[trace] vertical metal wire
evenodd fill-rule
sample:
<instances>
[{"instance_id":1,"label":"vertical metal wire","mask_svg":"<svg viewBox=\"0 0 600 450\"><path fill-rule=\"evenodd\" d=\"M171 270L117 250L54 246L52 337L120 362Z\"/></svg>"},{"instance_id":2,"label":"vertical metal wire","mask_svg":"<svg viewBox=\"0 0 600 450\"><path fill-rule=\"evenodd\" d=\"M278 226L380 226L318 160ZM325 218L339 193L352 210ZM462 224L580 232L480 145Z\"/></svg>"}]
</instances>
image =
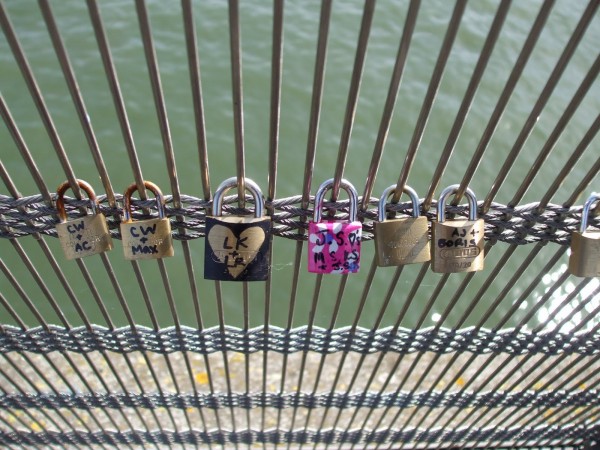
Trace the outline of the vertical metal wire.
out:
<instances>
[{"instance_id":1,"label":"vertical metal wire","mask_svg":"<svg viewBox=\"0 0 600 450\"><path fill-rule=\"evenodd\" d=\"M244 136L243 99L242 77L241 44L241 33L239 19L239 5L238 0L228 0L229 24L230 46L231 77L232 79L232 93L235 143L236 163L238 198L238 204L241 209L245 204L245 159Z\"/></svg>"},{"instance_id":2,"label":"vertical metal wire","mask_svg":"<svg viewBox=\"0 0 600 450\"><path fill-rule=\"evenodd\" d=\"M104 29L99 9L96 0L87 0L87 4L90 17L94 30L104 68L107 76L108 83L112 96L119 123L129 159L134 174L136 185L141 197L145 200L146 196L144 181L141 175L141 170L135 144L126 109L124 100L111 53L110 48Z\"/></svg>"},{"instance_id":3,"label":"vertical metal wire","mask_svg":"<svg viewBox=\"0 0 600 450\"><path fill-rule=\"evenodd\" d=\"M364 6L351 81L348 96L346 109L335 172L334 180L332 188L332 201L337 198L338 193L343 174L343 170L345 166L346 157L354 120L366 54L371 25L375 6L375 1L365 1ZM330 328L334 328L337 316L341 303L347 279L347 275L343 275L341 279L331 321ZM302 390L303 370L306 360L307 353L303 352L298 385L298 394ZM305 424L305 430L307 429L312 410L309 410L307 416ZM292 428L295 423L297 408L295 408L292 420ZM321 360L320 367L322 368L326 358L324 354ZM320 380L319 375L315 381L315 391ZM314 322L310 321L308 326L312 328ZM315 295L315 299L318 299L318 291Z\"/></svg>"},{"instance_id":4,"label":"vertical metal wire","mask_svg":"<svg viewBox=\"0 0 600 450\"><path fill-rule=\"evenodd\" d=\"M322 274L317 274L311 305L311 308L309 312L308 323L306 331L306 339L309 340L312 333L317 308L320 297ZM304 379L307 355L309 350L302 350L302 357L299 372L297 386L296 396L299 397ZM294 404L291 422L289 429L289 433L293 432L296 421L299 406ZM292 441L290 439L287 446L288 450L291 448Z\"/></svg>"},{"instance_id":5,"label":"vertical metal wire","mask_svg":"<svg viewBox=\"0 0 600 450\"><path fill-rule=\"evenodd\" d=\"M173 207L181 209L181 200L174 153L162 87L158 63L156 56L148 14L144 0L136 0L136 7L148 70L150 78L156 111L161 132L165 157L173 198ZM159 267L175 325L179 330L181 326L172 297L165 266L163 262L159 260ZM196 291L196 289L188 241L182 240L182 248L185 256L192 292ZM185 362L190 383L197 396L197 392L188 353L184 350L182 354ZM173 382L178 390L177 382L171 369L170 359L165 358L167 365L172 373ZM182 410L190 429L191 423L187 409ZM181 228L178 233L185 234L185 230ZM177 216L178 221L183 221L183 217ZM204 423L204 417L201 412L201 419ZM194 304L200 306L195 298Z\"/></svg>"},{"instance_id":6,"label":"vertical metal wire","mask_svg":"<svg viewBox=\"0 0 600 450\"><path fill-rule=\"evenodd\" d=\"M494 198L512 167L537 121L538 118L550 97L568 64L584 34L589 24L595 16L595 12L599 5L597 1L591 0L581 18L559 58L546 83L523 126L517 138L498 173L481 207L483 213L487 212Z\"/></svg>"},{"instance_id":7,"label":"vertical metal wire","mask_svg":"<svg viewBox=\"0 0 600 450\"><path fill-rule=\"evenodd\" d=\"M75 180L75 176L61 142L51 117L46 106L39 88L32 71L17 38L11 23L4 9L4 5L0 3L0 18L4 32L11 46L13 53L28 87L31 95L36 105L54 148L74 192L80 199L79 187ZM48 192L35 165L23 141L18 133L13 133L20 151L42 193ZM39 240L42 249L50 261L50 252L43 240ZM88 275L83 262L79 262L79 266L84 276ZM58 265L53 264L56 273ZM44 194L47 199L49 194ZM61 274L61 279L65 278Z\"/></svg>"},{"instance_id":8,"label":"vertical metal wire","mask_svg":"<svg viewBox=\"0 0 600 450\"><path fill-rule=\"evenodd\" d=\"M568 275L563 274L547 291L541 299L535 305L544 305L552 295L564 282ZM498 373L500 369L496 369L487 375L479 388L481 390L491 382L498 379ZM491 355L479 369L481 373L487 373L485 370L487 366L493 359L493 355ZM510 379L510 374L509 374L504 376L501 382L496 383L497 386L501 386ZM476 410L471 410L463 420L465 422L477 412ZM514 330L518 332L527 322L526 320L522 320L520 323ZM526 360L530 359L531 354L527 354L524 361L520 361L520 365L525 364ZM456 414L453 417L446 421L442 428L446 428ZM544 274L549 272L547 270L543 270L538 277L540 280ZM472 425L474 425L479 420L486 416L484 412ZM505 316L505 321L508 319L508 314L512 315L514 308ZM555 257L551 262L555 265L557 258ZM556 256L560 256L563 252L559 251ZM518 306L521 302L517 301L514 306ZM467 385L463 386L463 390L468 389ZM524 300L526 297L522 295L520 298ZM548 264L543 269L549 269ZM510 372L514 375L514 369ZM525 378L521 376L521 380ZM517 385L516 382L513 387Z\"/></svg>"},{"instance_id":9,"label":"vertical metal wire","mask_svg":"<svg viewBox=\"0 0 600 450\"><path fill-rule=\"evenodd\" d=\"M206 136L206 131L200 71L200 64L198 53L196 31L193 9L191 0L181 0L182 14L185 33L190 77L194 110L197 142L200 167L200 173L204 199L211 200L210 176Z\"/></svg>"},{"instance_id":10,"label":"vertical metal wire","mask_svg":"<svg viewBox=\"0 0 600 450\"><path fill-rule=\"evenodd\" d=\"M311 106L303 183L301 207L307 209L310 199L310 192L315 159L321 108L327 52L327 43L330 23L332 0L322 0L321 5L313 82ZM292 327L296 299L303 245L303 241L299 240L296 245L294 271L292 281L292 288L286 329L288 330ZM282 368L280 388L280 395L285 391L287 354L284 354ZM280 430L281 420L281 411L279 409L276 428ZM321 275L316 275L316 285L320 285Z\"/></svg>"},{"instance_id":11,"label":"vertical metal wire","mask_svg":"<svg viewBox=\"0 0 600 450\"><path fill-rule=\"evenodd\" d=\"M21 329L25 330L27 327L25 323L14 309L11 304L4 296L1 292L0 295L0 303L13 320Z\"/></svg>"},{"instance_id":12,"label":"vertical metal wire","mask_svg":"<svg viewBox=\"0 0 600 450\"><path fill-rule=\"evenodd\" d=\"M451 141L453 134L457 139L460 127L464 121L467 112L490 54L497 39L498 35L507 13L510 2L504 2L499 8L496 18L484 46L484 50L476 68L467 92L471 92L470 96L466 95L461 108L463 114L458 116L453 129L454 135L451 131L451 137L446 148L447 152L452 150L454 144ZM355 369L353 380L355 380L362 364L359 363ZM335 427L340 416L339 412L333 427ZM367 200L366 194L363 200L363 205ZM353 384L352 382L348 391L349 392Z\"/></svg>"},{"instance_id":13,"label":"vertical metal wire","mask_svg":"<svg viewBox=\"0 0 600 450\"><path fill-rule=\"evenodd\" d=\"M34 303L29 297L1 259L0 260L0 268L22 300L38 321L44 330L50 331L49 325L36 308ZM74 372L90 393L94 392L68 353L64 351L59 352L64 358L66 363ZM72 384L67 380L63 373L46 353L42 352L46 361L51 367L65 385L72 391L76 390ZM38 286L46 296L48 291L44 288L43 281L40 281L39 276L35 270L30 270L30 262L24 253L20 253L21 258L25 257L24 263L30 271L31 275ZM82 425L91 433L89 426L76 413L75 415ZM91 416L97 427L101 429L103 428L95 416ZM55 301L51 295L47 299L51 304ZM68 324L63 323L64 328L69 328ZM111 419L105 410L104 412L110 420ZM55 393L59 394L56 389Z\"/></svg>"},{"instance_id":14,"label":"vertical metal wire","mask_svg":"<svg viewBox=\"0 0 600 450\"><path fill-rule=\"evenodd\" d=\"M81 198L80 190L73 171L53 121L51 117L31 68L19 42L4 6L4 3L0 0L0 23L4 32L20 71L32 97L51 142L71 187L77 198Z\"/></svg>"},{"instance_id":15,"label":"vertical metal wire","mask_svg":"<svg viewBox=\"0 0 600 450\"><path fill-rule=\"evenodd\" d=\"M530 56L534 48L549 16L554 6L555 0L547 0L541 7L532 26L520 52L514 64L510 74L492 114L473 155L466 169L457 191L451 204L456 206L464 195L467 188L480 163L503 114L510 98Z\"/></svg>"},{"instance_id":16,"label":"vertical metal wire","mask_svg":"<svg viewBox=\"0 0 600 450\"><path fill-rule=\"evenodd\" d=\"M476 272L471 272L464 278L452 297L442 315L433 328L432 332L437 333L445 322L451 311L458 301L470 283ZM448 278L447 274L444 274L423 311L418 323L415 327L415 329L421 328L423 321L430 312L432 307ZM414 371L424 354L425 353L419 351L397 387L396 392L400 392L409 379L417 375L413 375ZM414 387L410 391L409 395L413 395L419 387L439 357L438 353L429 363L429 367L422 372ZM389 406L381 416L374 428L378 428L390 409ZM392 424L396 422L403 410L401 407L390 422ZM488 256L492 245L488 243L485 249L486 258ZM401 433L406 425L407 421L401 430ZM378 444L375 448L379 448Z\"/></svg>"},{"instance_id":17,"label":"vertical metal wire","mask_svg":"<svg viewBox=\"0 0 600 450\"><path fill-rule=\"evenodd\" d=\"M540 200L539 210L540 210L546 207L551 198L555 195L559 188L573 168L576 163L586 150L600 129L600 114L598 114L580 142L564 165L552 184ZM600 164L600 158L596 160L596 164ZM576 201L572 199L568 203L572 204ZM591 172L593 175L595 172Z\"/></svg>"},{"instance_id":18,"label":"vertical metal wire","mask_svg":"<svg viewBox=\"0 0 600 450\"><path fill-rule=\"evenodd\" d=\"M453 358L446 366L445 368L441 370L440 374L438 377L438 381L442 379L442 378L448 370L454 363L456 359L457 358ZM531 178L525 180L521 186L520 190L526 190L528 186L527 182L529 184L537 172L533 172ZM422 424L427 417L431 411L432 410L428 410L428 412L422 417L417 425L417 428ZM505 262L504 259L497 263L494 269L494 271L501 269ZM552 144L554 141L553 137L551 136L548 140L545 146L545 148L551 148ZM459 373L463 373L473 360L473 358L465 364L460 370ZM585 144L589 143L589 135L590 133L588 132L582 141ZM531 253L532 256L535 253L536 255L540 248L539 244ZM509 249L505 255L505 257L509 250L512 254L512 252L517 247L513 245ZM408 424L412 418L415 415L414 412L406 422L406 424ZM531 313L527 316L530 317L535 313L536 308L534 308L534 310L529 312ZM467 308L467 312L468 311L472 310L474 305L470 306L472 307ZM482 325L485 321L486 319L484 318L478 327ZM490 285L489 281L484 284L484 286ZM562 255L563 252L557 252L557 255ZM579 90L578 91L579 94L584 95L579 91L583 90L583 88ZM582 85L582 87L586 85L585 81ZM572 105L576 102L574 101L569 105ZM568 107L567 109L568 111L572 108ZM511 283L509 283L509 286L514 285ZM572 168L574 166L572 165L568 167ZM428 368L425 372L429 372ZM436 381L433 385L437 385ZM434 357L434 362L437 358ZM455 380L458 376L458 374L455 378ZM403 429L401 431L405 429L403 427ZM583 150L580 151L583 152ZM595 78L595 73L594 76ZM538 168L539 170L539 165ZM576 292L578 291L577 289ZM478 296L479 298L479 293ZM498 304L497 302L496 305Z\"/></svg>"},{"instance_id":19,"label":"vertical metal wire","mask_svg":"<svg viewBox=\"0 0 600 450\"><path fill-rule=\"evenodd\" d=\"M224 308L220 281L215 281L215 285L216 297L218 313L219 329L223 336L225 333L225 323ZM224 368L227 393L230 397L232 394L232 387L229 367L228 352L225 348L222 351L222 356ZM237 428L235 412L231 404L229 410L230 411L231 427L232 431L235 433ZM235 449L239 448L237 441L234 441Z\"/></svg>"},{"instance_id":20,"label":"vertical metal wire","mask_svg":"<svg viewBox=\"0 0 600 450\"><path fill-rule=\"evenodd\" d=\"M582 81L562 115L555 126L535 161L529 170L513 197L507 205L514 206L518 204L539 172L540 168L549 155L552 150L579 106L587 94L590 88L594 83L600 70L600 56L598 56Z\"/></svg>"},{"instance_id":21,"label":"vertical metal wire","mask_svg":"<svg viewBox=\"0 0 600 450\"><path fill-rule=\"evenodd\" d=\"M109 45L105 35L101 17L95 0L88 0L88 7L105 70L113 98L123 137L138 190L142 199L146 198L145 188L142 174L133 137L115 68L113 63ZM152 322L155 328L158 329L158 325L138 263L132 260L132 265L141 291ZM167 357L165 360L169 368L170 373L174 373L170 365L170 361ZM192 378L192 386L197 395L194 382ZM204 417L202 411L200 411L202 421L204 424ZM188 365L188 370L191 378L191 372ZM186 357L186 363L190 362ZM188 268L190 264L186 261ZM194 305L199 305L196 301Z\"/></svg>"},{"instance_id":22,"label":"vertical metal wire","mask_svg":"<svg viewBox=\"0 0 600 450\"><path fill-rule=\"evenodd\" d=\"M196 30L191 0L182 0L182 13L185 32L190 77L194 109L200 168L200 175L203 191L203 196L206 201L211 199L210 177L203 101L200 71L200 63L198 53ZM199 330L204 329L197 286L195 280L193 267L189 248L186 243L186 250L184 254L186 261L196 316L196 322ZM208 355L204 354L203 359L208 379L209 390L211 394L215 393L213 377L213 373ZM214 416L218 429L222 429L219 415L215 409ZM194 392L197 397L198 392L194 384ZM200 415L203 416L202 409Z\"/></svg>"},{"instance_id":23,"label":"vertical metal wire","mask_svg":"<svg viewBox=\"0 0 600 450\"><path fill-rule=\"evenodd\" d=\"M32 446L34 448L41 449L36 442L34 442L33 438L29 436L18 435L18 431L14 424L9 420L7 420L0 416L0 419L5 426L13 431L20 441L21 444L25 443ZM20 422L23 427L27 428L27 425L23 419L16 414L10 411L11 417L14 421Z\"/></svg>"},{"instance_id":24,"label":"vertical metal wire","mask_svg":"<svg viewBox=\"0 0 600 450\"><path fill-rule=\"evenodd\" d=\"M439 184L441 178L450 159L459 136L488 63L505 21L509 9L511 5L511 0L504 0L499 5L496 14L488 32L488 34L474 69L460 106L433 175L431 183L423 204L423 210L428 210Z\"/></svg>"},{"instance_id":25,"label":"vertical metal wire","mask_svg":"<svg viewBox=\"0 0 600 450\"><path fill-rule=\"evenodd\" d=\"M405 65L409 50L421 2L420 0L412 0L409 4L402 35L398 49L387 95L370 164L366 179L361 209L366 210L371 196L377 173L382 157L393 115L395 106L401 83Z\"/></svg>"},{"instance_id":26,"label":"vertical metal wire","mask_svg":"<svg viewBox=\"0 0 600 450\"><path fill-rule=\"evenodd\" d=\"M529 285L514 302L512 308L505 314L503 319L493 325L495 330L501 329L504 325L513 315L541 282L544 275L552 269L562 257L564 253L565 248L560 248L549 260ZM512 286L511 282L516 282L531 264L539 252L543 248L543 244L537 244L514 274L507 285L488 308L476 326L477 330L481 329L510 291ZM451 385L467 370L477 357L476 355L472 355L466 363L462 365L449 385ZM433 419L430 428L436 427L437 423L450 408L447 407L439 411L435 419ZM484 363L480 366L479 372L484 373L488 365L493 361L493 357L488 357ZM469 387L476 379L476 376L467 381L462 388L462 392L466 392ZM458 415L458 410L454 415L447 419L441 427L443 429Z\"/></svg>"},{"instance_id":27,"label":"vertical metal wire","mask_svg":"<svg viewBox=\"0 0 600 450\"><path fill-rule=\"evenodd\" d=\"M343 177L343 173L346 163L348 148L352 132L364 66L376 0L366 0L364 4L362 17L357 46L352 74L349 88L347 102L337 159L333 184L331 190L331 197L332 201L336 201L339 194L340 184Z\"/></svg>"},{"instance_id":28,"label":"vertical metal wire","mask_svg":"<svg viewBox=\"0 0 600 450\"><path fill-rule=\"evenodd\" d=\"M115 207L116 201L110 179L103 160L86 108L67 53L61 38L49 4L46 0L37 0L46 25L66 82L79 118L96 166L104 187L109 205Z\"/></svg>"},{"instance_id":29,"label":"vertical metal wire","mask_svg":"<svg viewBox=\"0 0 600 450\"><path fill-rule=\"evenodd\" d=\"M536 367L532 366L515 380L512 383L506 390L511 391L515 389L520 385L535 371ZM582 288L589 283L590 279L584 279L566 298L570 300L581 291ZM514 369L502 378L501 382L495 384L500 387L509 380L516 374L516 370ZM523 389L525 392L540 382L539 376L533 377ZM579 355L569 366L565 367L560 372L564 374L569 370L573 370L573 366L579 361L583 359L583 355ZM494 421L500 415L500 411L497 411L488 418L480 428L483 428ZM567 358L567 354L561 354L556 359L556 366L561 367L563 361ZM588 318L577 325L576 330L583 327L587 321L594 317L589 315ZM522 415L508 422L507 427L513 426ZM521 364L525 364L528 360L532 358L532 354L526 354ZM600 324L597 324L591 332L596 333L600 328ZM487 416L484 414L478 417L474 423L475 423ZM544 383L539 389L542 390L550 383ZM542 361L549 359L550 355L544 355ZM595 292L596 294L600 289L596 289ZM577 376L573 374L570 378ZM558 280L554 285L558 285ZM575 370L575 373L580 372Z\"/></svg>"},{"instance_id":30,"label":"vertical metal wire","mask_svg":"<svg viewBox=\"0 0 600 450\"><path fill-rule=\"evenodd\" d=\"M518 309L524 300L528 297L535 287L541 280L543 275L550 272L550 270L562 256L567 248L561 247L555 254L538 275L536 278L514 303L501 321L494 325L496 329L502 328L509 319ZM565 208L571 206L579 195L583 191L600 168L600 158L596 162L589 170L568 200L564 204ZM582 154L589 145L594 136L597 131L598 121L595 121L582 139L573 156L578 158L577 154ZM498 298L479 322L478 328L482 326L490 316L492 311L499 305ZM552 185L544 197L548 202L556 190L556 186ZM533 258L534 252L538 252L544 244L540 242L534 249L524 264ZM561 171L559 178L561 181L573 167L571 164L568 171ZM442 428L444 430L457 414L454 414L451 418L446 421ZM457 376L464 372L473 358L462 368ZM505 296L508 289L505 288L499 298L501 300ZM433 423L433 427L442 415L441 412ZM489 364L493 358L489 357L484 365ZM524 267L515 273L525 273ZM463 386L463 391L467 389L470 382ZM507 286L511 286L514 284L509 282ZM543 302L538 302L539 308ZM469 414L466 420L474 413ZM481 371L483 374L483 365Z\"/></svg>"},{"instance_id":31,"label":"vertical metal wire","mask_svg":"<svg viewBox=\"0 0 600 450\"><path fill-rule=\"evenodd\" d=\"M32 389L34 391L40 392L40 390L22 370L20 366L14 363L6 354L1 354L4 359L11 367ZM75 427L73 425L64 415L60 409L56 414L61 420L66 427L60 426L50 414L42 410L41 412L56 428L62 432L64 432L65 427L69 428L73 431L75 431ZM10 382L18 392L19 391L22 395L27 393L7 374L1 369L4 378ZM18 354L28 361L28 357L22 353ZM4 326L0 326L0 332L4 333ZM22 330L25 331L27 327L23 325ZM45 379L44 375L42 373L40 378ZM31 368L36 366L30 364ZM45 427L39 426L42 430Z\"/></svg>"},{"instance_id":32,"label":"vertical metal wire","mask_svg":"<svg viewBox=\"0 0 600 450\"><path fill-rule=\"evenodd\" d=\"M446 63L450 54L466 5L466 0L457 0L444 38L422 107L411 139L399 177L395 191L391 199L391 203L397 203L405 186L419 147L431 110L434 101L445 69Z\"/></svg>"},{"instance_id":33,"label":"vertical metal wire","mask_svg":"<svg viewBox=\"0 0 600 450\"><path fill-rule=\"evenodd\" d=\"M274 0L273 6L272 50L271 65L270 119L269 146L269 161L267 202L272 202L276 194L277 174L279 147L280 114L281 106L281 93L283 62L283 44L284 0ZM265 282L265 307L263 323L268 348L268 341L270 332L271 286L271 277ZM266 349L263 353L262 380L262 392L267 392L268 366L269 353ZM266 429L266 408L262 408L261 429ZM269 262L273 259L273 237L269 249ZM274 214L273 208L268 208L268 214ZM266 441L262 446L266 448Z\"/></svg>"}]
</instances>

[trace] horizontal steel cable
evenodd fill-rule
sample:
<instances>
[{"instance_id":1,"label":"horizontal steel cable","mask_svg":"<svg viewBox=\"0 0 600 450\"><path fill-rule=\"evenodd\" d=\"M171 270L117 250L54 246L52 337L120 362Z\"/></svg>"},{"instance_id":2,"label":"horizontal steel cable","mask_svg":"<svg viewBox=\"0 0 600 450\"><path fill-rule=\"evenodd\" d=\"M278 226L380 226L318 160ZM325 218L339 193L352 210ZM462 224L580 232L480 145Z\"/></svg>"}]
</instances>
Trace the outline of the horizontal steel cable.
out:
<instances>
[{"instance_id":1,"label":"horizontal steel cable","mask_svg":"<svg viewBox=\"0 0 600 450\"><path fill-rule=\"evenodd\" d=\"M521 245L539 242L553 242L560 245L569 245L572 232L580 230L582 206L566 207L550 203L541 208L539 201L513 207L493 202L490 211L478 217L485 221L485 239ZM16 238L38 233L56 237L56 209L48 206L40 195L15 198L0 194L0 238ZM307 240L307 235L296 232L307 228L306 219L312 219L314 209L301 207L302 196L294 196L266 202L266 207L275 211L273 215L273 235L296 240ZM180 196L184 206L177 208L172 207L172 196L167 195L165 210L173 229L186 228L190 234L173 233L173 239L185 240L203 238L206 210L212 208L212 202L186 195ZM120 215L122 209L108 206L104 195L99 195L99 209L106 217L113 238L120 239L119 222L116 218ZM369 203L372 207L358 214L363 220L363 240L373 240L373 224L377 217L378 198L371 198ZM156 210L156 200L133 200L132 201L132 216L136 221L152 217L143 213L142 208ZM69 221L81 216L78 208L88 205L89 201L65 197L65 207ZM229 196L224 199L223 211L227 214L252 214L251 207L241 209L231 204L238 196ZM347 219L348 201L333 202L324 202L323 206L339 210L338 218ZM412 203L405 202L387 206L387 210L412 216ZM468 209L466 205L452 206L447 204L446 211L461 217L468 217ZM587 220L590 228L600 228L600 216ZM430 220L435 219L435 208L424 215ZM122 196L117 193L117 200L122 202ZM248 195L247 202L252 204L252 198Z\"/></svg>"},{"instance_id":2,"label":"horizontal steel cable","mask_svg":"<svg viewBox=\"0 0 600 450\"><path fill-rule=\"evenodd\" d=\"M443 354L454 352L487 353L517 355L529 354L562 355L576 354L590 356L600 353L600 335L594 332L564 333L549 331L535 333L505 329L499 331L471 328L458 330L425 328L417 330L384 328L376 331L358 327L353 331L348 328L327 329L316 327L309 329L305 326L289 330L272 326L267 336L262 325L248 330L229 326L208 328L201 330L183 326L178 330L173 327L156 330L141 326L110 329L94 325L91 330L86 327L68 328L51 325L23 330L17 327L6 325L4 331L0 336L0 353L23 351L43 354L58 350L79 353L86 353L98 350L126 353L137 351L149 351L163 354L185 351L207 354L226 350L246 354L267 350L285 354L307 351L322 353L351 352L366 354L384 351L406 354L417 352L432 352Z\"/></svg>"},{"instance_id":3,"label":"horizontal steel cable","mask_svg":"<svg viewBox=\"0 0 600 450\"><path fill-rule=\"evenodd\" d=\"M16 393L0 395L0 407L23 410L29 408L75 408L80 409L105 408L116 409L138 407L151 409L162 408L199 408L218 409L232 407L244 409L261 408L271 408L280 409L299 407L312 409L325 407L344 408L376 408L391 407L406 408L416 406L434 408L444 407L465 408L477 407L496 408L547 408L589 406L600 406L600 391L594 389L571 392L565 390L544 392L534 390L524 391L453 392L445 393L437 391L421 392L412 394L408 392L391 392L382 394L378 392L342 393L335 392L315 393L297 392L275 393L266 392L254 393L235 392L231 393L194 394L156 393L144 394L128 392L124 393L62 393L58 395L50 393Z\"/></svg>"},{"instance_id":4,"label":"horizontal steel cable","mask_svg":"<svg viewBox=\"0 0 600 450\"><path fill-rule=\"evenodd\" d=\"M497 426L484 429L464 427L456 430L444 431L438 429L422 430L410 429L401 433L391 430L353 430L345 432L338 429L291 431L287 432L279 430L254 430L222 431L212 430L208 431L192 430L182 432L166 431L145 432L136 430L126 431L107 430L90 433L81 431L64 433L50 431L44 432L0 432L0 442L7 444L26 445L31 442L48 445L64 445L76 442L84 445L124 443L138 444L149 443L168 445L178 444L237 443L247 444L262 443L357 443L404 442L417 441L421 443L435 443L438 449L439 443L455 439L465 442L476 440L524 442L536 439L560 440L561 442L580 443L586 442L598 431L582 425L567 425L563 426L549 425L545 426L522 428L518 427L507 429Z\"/></svg>"}]
</instances>

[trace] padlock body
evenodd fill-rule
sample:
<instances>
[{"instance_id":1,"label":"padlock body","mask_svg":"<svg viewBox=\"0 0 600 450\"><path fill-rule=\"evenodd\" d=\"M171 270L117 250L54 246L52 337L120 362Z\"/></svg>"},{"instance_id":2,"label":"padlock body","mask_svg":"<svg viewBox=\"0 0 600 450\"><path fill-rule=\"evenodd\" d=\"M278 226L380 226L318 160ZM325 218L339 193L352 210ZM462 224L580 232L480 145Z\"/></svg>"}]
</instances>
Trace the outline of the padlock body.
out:
<instances>
[{"instance_id":1,"label":"padlock body","mask_svg":"<svg viewBox=\"0 0 600 450\"><path fill-rule=\"evenodd\" d=\"M271 221L269 217L256 218L243 216L208 216L206 220L206 230L204 278L210 280L233 281L264 281L268 279L270 266L269 256Z\"/></svg>"},{"instance_id":2,"label":"padlock body","mask_svg":"<svg viewBox=\"0 0 600 450\"><path fill-rule=\"evenodd\" d=\"M568 271L573 275L580 277L596 277L600 276L600 231L587 231L583 233L573 232L571 239L571 253L569 260Z\"/></svg>"},{"instance_id":3,"label":"padlock body","mask_svg":"<svg viewBox=\"0 0 600 450\"><path fill-rule=\"evenodd\" d=\"M435 221L432 225L432 271L439 273L471 272L483 270L484 260L484 221L480 219L475 221L461 220L450 220L440 223Z\"/></svg>"},{"instance_id":4,"label":"padlock body","mask_svg":"<svg viewBox=\"0 0 600 450\"><path fill-rule=\"evenodd\" d=\"M172 240L170 221L166 218L156 218L152 219L121 223L120 228L125 259L130 260L155 259L174 256L174 252Z\"/></svg>"},{"instance_id":5,"label":"padlock body","mask_svg":"<svg viewBox=\"0 0 600 450\"><path fill-rule=\"evenodd\" d=\"M66 258L70 260L84 257L111 250L113 246L105 217L101 212L94 215L90 215L56 224L57 233Z\"/></svg>"},{"instance_id":6,"label":"padlock body","mask_svg":"<svg viewBox=\"0 0 600 450\"><path fill-rule=\"evenodd\" d=\"M428 230L428 222L426 217L417 217L415 218L403 218L388 220L375 223L375 242L377 265L383 267L425 262L431 260Z\"/></svg>"},{"instance_id":7,"label":"padlock body","mask_svg":"<svg viewBox=\"0 0 600 450\"><path fill-rule=\"evenodd\" d=\"M358 221L347 222L330 220L332 221L309 222L308 251L308 271L312 273L331 274L345 274L358 272L360 265L360 256L362 232L362 223Z\"/></svg>"}]
</instances>

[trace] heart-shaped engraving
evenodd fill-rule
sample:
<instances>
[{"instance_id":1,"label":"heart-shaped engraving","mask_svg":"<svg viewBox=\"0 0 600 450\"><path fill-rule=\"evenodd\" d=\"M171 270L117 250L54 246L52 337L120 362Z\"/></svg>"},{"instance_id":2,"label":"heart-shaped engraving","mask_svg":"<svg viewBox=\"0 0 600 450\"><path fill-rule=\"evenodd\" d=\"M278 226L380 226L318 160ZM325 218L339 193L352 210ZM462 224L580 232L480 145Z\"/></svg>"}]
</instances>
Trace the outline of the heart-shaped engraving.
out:
<instances>
[{"instance_id":1,"label":"heart-shaped engraving","mask_svg":"<svg viewBox=\"0 0 600 450\"><path fill-rule=\"evenodd\" d=\"M208 241L214 255L218 262L226 264L228 270L232 277L237 278L242 271L255 259L261 246L265 239L265 233L261 227L256 226L248 228L241 232L238 238L228 227L220 225L214 225L210 230L208 237Z\"/></svg>"}]
</instances>

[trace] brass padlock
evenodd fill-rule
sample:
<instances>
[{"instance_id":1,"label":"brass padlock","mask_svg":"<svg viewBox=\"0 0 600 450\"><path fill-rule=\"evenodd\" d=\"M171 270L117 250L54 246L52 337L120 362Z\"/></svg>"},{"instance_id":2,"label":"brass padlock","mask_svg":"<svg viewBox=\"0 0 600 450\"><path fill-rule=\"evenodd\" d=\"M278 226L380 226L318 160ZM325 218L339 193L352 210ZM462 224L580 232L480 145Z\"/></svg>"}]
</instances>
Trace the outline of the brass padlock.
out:
<instances>
[{"instance_id":1,"label":"brass padlock","mask_svg":"<svg viewBox=\"0 0 600 450\"><path fill-rule=\"evenodd\" d=\"M124 255L127 260L154 259L174 256L174 251L172 241L170 220L166 217L164 206L164 198L162 192L156 184L148 181L144 181L144 187L154 193L156 199L158 214L158 218L149 219L145 220L133 221L131 214L131 196L137 189L136 183L131 184L126 190L123 195L124 202L123 221L120 226Z\"/></svg>"},{"instance_id":2,"label":"brass padlock","mask_svg":"<svg viewBox=\"0 0 600 450\"><path fill-rule=\"evenodd\" d=\"M484 221L477 218L477 201L474 192L467 187L465 194L468 198L469 220L445 220L445 203L449 195L454 194L460 186L456 184L443 189L437 204L437 222L432 224L432 271L439 273L471 272L483 270L484 260Z\"/></svg>"},{"instance_id":3,"label":"brass padlock","mask_svg":"<svg viewBox=\"0 0 600 450\"><path fill-rule=\"evenodd\" d=\"M76 180L80 188L85 191L89 199L91 214L76 219L68 220L64 204L64 194L70 186L67 180L58 187L56 205L61 222L56 225L56 230L66 258L70 260L88 256L111 250L112 248L112 241L104 215L97 210L98 202L93 189L88 183L82 180Z\"/></svg>"},{"instance_id":4,"label":"brass padlock","mask_svg":"<svg viewBox=\"0 0 600 450\"><path fill-rule=\"evenodd\" d=\"M223 198L226 192L237 185L237 177L232 177L221 183L215 192L211 216L206 217L206 228L204 278L212 280L231 281L264 281L268 278L270 266L269 257L271 218L263 216L264 200L261 190L256 183L249 179L245 179L245 186L253 195L255 206L255 212L254 217L230 215L222 216L222 210Z\"/></svg>"},{"instance_id":5,"label":"brass padlock","mask_svg":"<svg viewBox=\"0 0 600 450\"><path fill-rule=\"evenodd\" d=\"M600 276L600 231L587 231L587 224L591 208L594 202L600 200L600 193L592 193L585 203L583 208L580 228L579 232L573 232L571 239L571 253L569 259L568 271L573 275L580 277L596 277Z\"/></svg>"},{"instance_id":6,"label":"brass padlock","mask_svg":"<svg viewBox=\"0 0 600 450\"><path fill-rule=\"evenodd\" d=\"M404 187L403 192L409 195L412 202L413 218L396 218L386 220L386 204L388 196L395 192L396 185L393 185L384 190L379 202L378 220L375 224L374 230L375 236L377 264L383 267L425 262L431 260L428 230L428 223L427 218L419 215L419 200L416 192L409 186Z\"/></svg>"}]
</instances>

